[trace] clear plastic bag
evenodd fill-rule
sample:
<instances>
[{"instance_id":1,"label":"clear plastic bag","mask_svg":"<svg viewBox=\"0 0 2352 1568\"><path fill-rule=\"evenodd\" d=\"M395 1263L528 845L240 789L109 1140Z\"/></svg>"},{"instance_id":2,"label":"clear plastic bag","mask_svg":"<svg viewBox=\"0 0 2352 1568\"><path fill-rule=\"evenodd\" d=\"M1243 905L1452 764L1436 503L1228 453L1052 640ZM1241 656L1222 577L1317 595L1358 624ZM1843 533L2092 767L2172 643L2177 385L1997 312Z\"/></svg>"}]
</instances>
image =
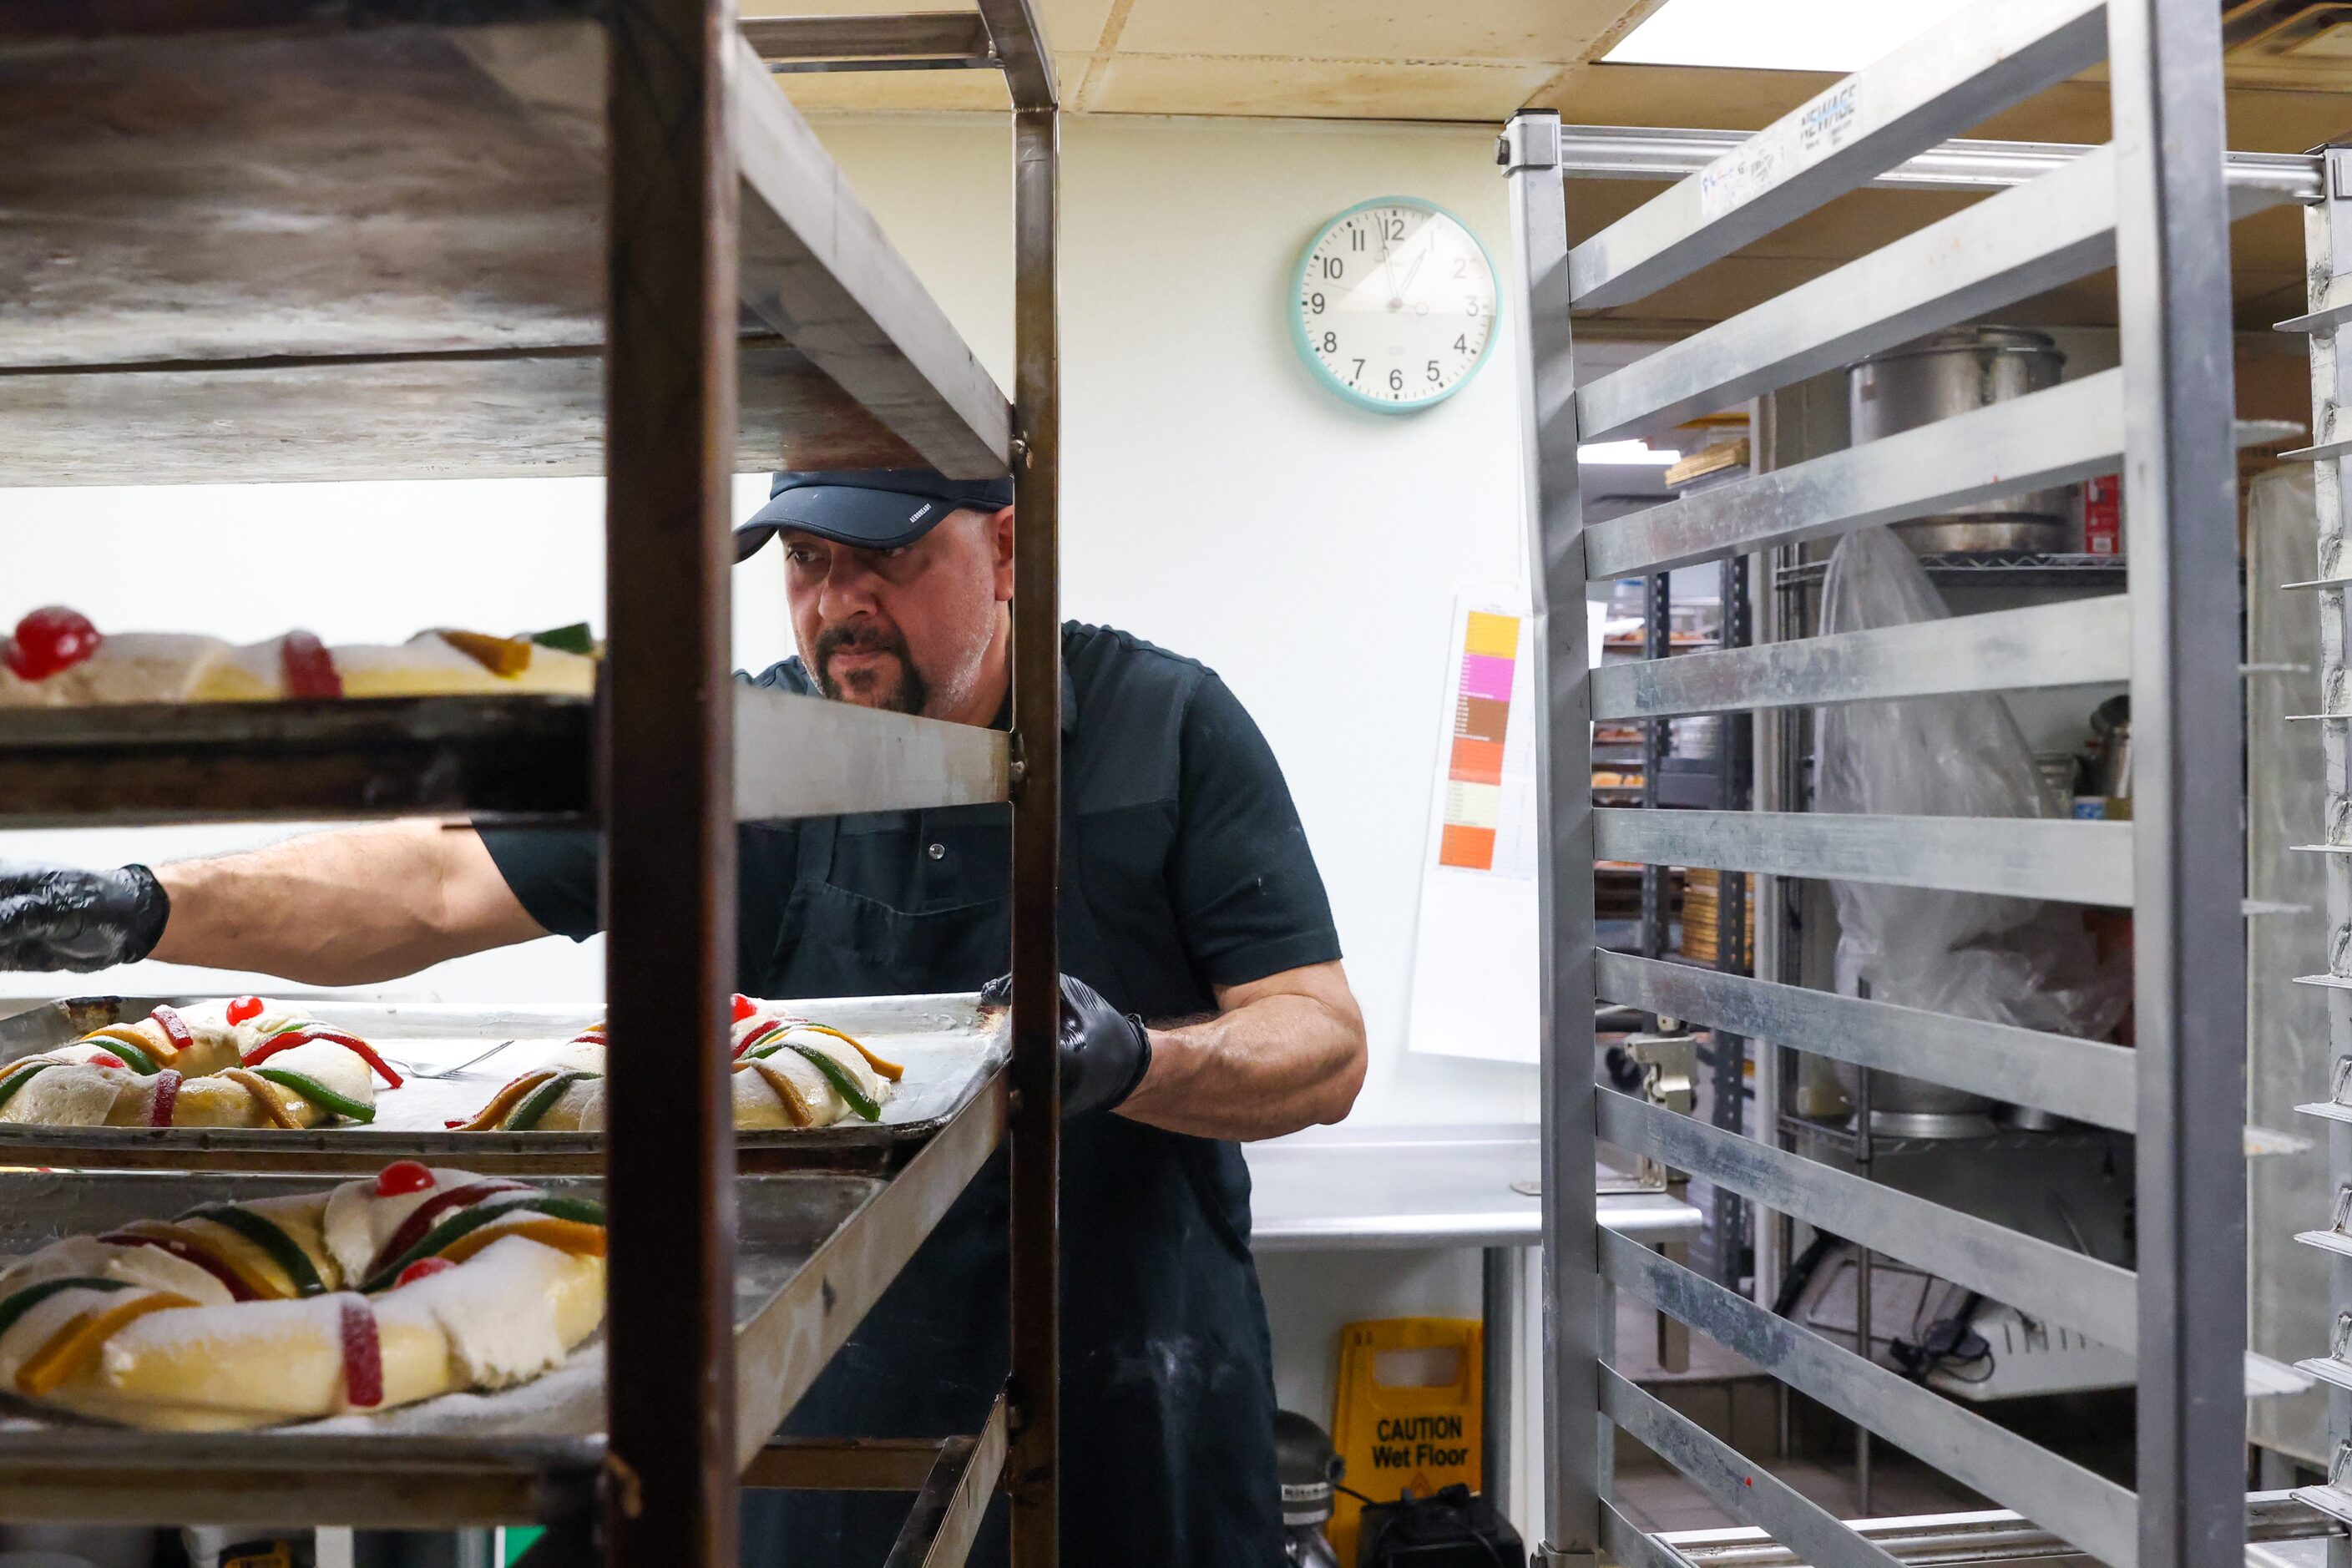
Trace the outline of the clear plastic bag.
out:
<instances>
[{"instance_id":1,"label":"clear plastic bag","mask_svg":"<svg viewBox=\"0 0 2352 1568\"><path fill-rule=\"evenodd\" d=\"M2128 1004L2128 976L2116 964L2103 969L2077 909L2024 899L1841 882L1831 887L1842 930L1836 964L1838 989L1907 1006L2084 1037L2102 1038L2118 1024ZM2040 778L2029 746L2008 707L1997 695L1986 693L1844 704L1822 708L1817 716L1817 810L1892 816L2029 817L2057 816L2063 809ZM1824 585L1821 632L1829 635L1948 618L1949 612L1910 549L1887 528L1873 526L1845 536L1832 555Z\"/></svg>"}]
</instances>

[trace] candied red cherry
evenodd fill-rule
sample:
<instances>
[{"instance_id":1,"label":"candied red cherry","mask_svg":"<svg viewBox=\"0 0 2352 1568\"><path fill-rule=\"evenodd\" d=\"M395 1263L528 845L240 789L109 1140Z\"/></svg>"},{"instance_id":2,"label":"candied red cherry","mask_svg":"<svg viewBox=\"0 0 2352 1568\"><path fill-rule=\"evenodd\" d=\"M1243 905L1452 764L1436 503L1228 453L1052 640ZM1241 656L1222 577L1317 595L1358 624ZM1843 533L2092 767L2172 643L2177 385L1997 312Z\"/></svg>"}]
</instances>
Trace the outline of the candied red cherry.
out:
<instances>
[{"instance_id":1,"label":"candied red cherry","mask_svg":"<svg viewBox=\"0 0 2352 1568\"><path fill-rule=\"evenodd\" d=\"M429 1257L410 1264L396 1276L394 1285L396 1289L455 1268L455 1264L444 1258Z\"/></svg>"},{"instance_id":2,"label":"candied red cherry","mask_svg":"<svg viewBox=\"0 0 2352 1568\"><path fill-rule=\"evenodd\" d=\"M281 669L289 696L294 699L340 699L343 694L342 680L330 652L314 634L298 629L284 636L280 647Z\"/></svg>"},{"instance_id":3,"label":"candied red cherry","mask_svg":"<svg viewBox=\"0 0 2352 1568\"><path fill-rule=\"evenodd\" d=\"M104 638L87 617L67 607L51 605L34 610L22 618L0 656L15 674L25 680L41 680L87 659L100 645Z\"/></svg>"},{"instance_id":4,"label":"candied red cherry","mask_svg":"<svg viewBox=\"0 0 2352 1568\"><path fill-rule=\"evenodd\" d=\"M264 1011L264 1003L257 996L247 995L236 998L229 1003L226 1015L226 1022L233 1026L237 1026L259 1016Z\"/></svg>"},{"instance_id":5,"label":"candied red cherry","mask_svg":"<svg viewBox=\"0 0 2352 1568\"><path fill-rule=\"evenodd\" d=\"M755 1015L758 1010L756 1004L749 997L741 994L735 994L732 998L732 1021L739 1023Z\"/></svg>"},{"instance_id":6,"label":"candied red cherry","mask_svg":"<svg viewBox=\"0 0 2352 1568\"><path fill-rule=\"evenodd\" d=\"M379 1197L390 1197L429 1190L436 1184L432 1172L420 1162L403 1160L389 1164L381 1171L375 1182L375 1192Z\"/></svg>"}]
</instances>

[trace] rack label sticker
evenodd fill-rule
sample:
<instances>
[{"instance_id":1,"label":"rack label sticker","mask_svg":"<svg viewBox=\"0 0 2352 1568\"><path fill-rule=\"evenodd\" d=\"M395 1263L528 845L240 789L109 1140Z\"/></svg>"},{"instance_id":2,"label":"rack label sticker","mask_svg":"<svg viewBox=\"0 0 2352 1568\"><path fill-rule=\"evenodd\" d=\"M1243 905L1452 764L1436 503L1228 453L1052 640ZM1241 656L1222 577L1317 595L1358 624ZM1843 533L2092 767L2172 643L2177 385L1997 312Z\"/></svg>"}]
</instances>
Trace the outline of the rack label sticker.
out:
<instances>
[{"instance_id":1,"label":"rack label sticker","mask_svg":"<svg viewBox=\"0 0 2352 1568\"><path fill-rule=\"evenodd\" d=\"M1699 175L1702 216L1712 222L1791 178L1852 141L1861 127L1858 79L1849 78L1714 161Z\"/></svg>"}]
</instances>

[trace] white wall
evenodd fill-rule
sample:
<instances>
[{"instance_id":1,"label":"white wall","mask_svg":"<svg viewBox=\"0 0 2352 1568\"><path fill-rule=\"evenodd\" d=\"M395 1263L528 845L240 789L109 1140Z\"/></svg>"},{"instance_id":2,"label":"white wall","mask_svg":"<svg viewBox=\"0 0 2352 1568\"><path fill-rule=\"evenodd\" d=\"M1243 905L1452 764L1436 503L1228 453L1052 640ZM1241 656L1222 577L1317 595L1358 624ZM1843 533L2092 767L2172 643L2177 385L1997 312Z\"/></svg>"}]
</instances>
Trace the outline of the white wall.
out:
<instances>
[{"instance_id":1,"label":"white wall","mask_svg":"<svg viewBox=\"0 0 2352 1568\"><path fill-rule=\"evenodd\" d=\"M1521 581L1514 320L1475 381L1445 405L1402 418L1353 409L1317 387L1292 350L1282 309L1295 258L1323 219L1368 196L1412 194L1448 205L1510 267L1509 226L1488 132L1470 127L1077 118L1065 132L1065 611L1125 627L1216 667L1257 717L1286 766L1333 899L1351 975L1370 1023L1375 1068L1357 1114L1370 1120L1480 1120L1534 1114L1530 1069L1402 1053L1406 989L1449 605L1457 583ZM502 631L601 617L600 488L592 480L0 492L0 619L48 601L73 602L106 626L188 628L250 638L304 624L331 639L394 638L437 623ZM855 185L1002 383L1011 385L1010 138L993 118L828 118L819 127ZM440 967L401 989L446 996L592 994L599 984L597 951L555 942ZM283 836L283 828L0 837L0 854L158 858ZM760 665L788 650L773 551L740 573L738 658ZM74 988L184 983L158 973L60 982ZM747 510L762 487L748 479L738 499Z\"/></svg>"},{"instance_id":2,"label":"white wall","mask_svg":"<svg viewBox=\"0 0 2352 1568\"><path fill-rule=\"evenodd\" d=\"M1474 381L1437 409L1401 417L1351 408L1316 386L1291 345L1282 309L1295 258L1325 218L1371 195L1418 195L1453 209L1509 269L1510 231L1490 132L1468 127L1101 118L1071 122L1064 146L1065 606L1069 615L1120 626L1215 667L1259 720L1285 765L1333 900L1351 978L1370 1024L1375 1064L1357 1116L1394 1121L1533 1117L1533 1070L1402 1051L1413 926L1451 600L1457 584L1523 581L1515 319ZM819 128L858 190L1000 377L1009 377L1011 285L1008 142L994 123L876 116L825 120Z\"/></svg>"}]
</instances>

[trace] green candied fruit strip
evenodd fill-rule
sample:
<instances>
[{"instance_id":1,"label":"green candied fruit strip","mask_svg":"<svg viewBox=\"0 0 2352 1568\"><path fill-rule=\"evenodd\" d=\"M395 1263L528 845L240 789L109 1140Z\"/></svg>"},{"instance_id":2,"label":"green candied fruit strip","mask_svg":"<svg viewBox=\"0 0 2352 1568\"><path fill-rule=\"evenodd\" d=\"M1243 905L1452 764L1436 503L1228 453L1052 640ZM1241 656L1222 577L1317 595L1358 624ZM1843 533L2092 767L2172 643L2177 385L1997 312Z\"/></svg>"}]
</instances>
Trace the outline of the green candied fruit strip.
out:
<instances>
[{"instance_id":1,"label":"green candied fruit strip","mask_svg":"<svg viewBox=\"0 0 2352 1568\"><path fill-rule=\"evenodd\" d=\"M577 1083L601 1078L601 1074L584 1071L565 1071L558 1074L534 1089L510 1115L500 1131L525 1131L533 1130L563 1094Z\"/></svg>"},{"instance_id":2,"label":"green candied fruit strip","mask_svg":"<svg viewBox=\"0 0 2352 1568\"><path fill-rule=\"evenodd\" d=\"M61 1065L54 1062L35 1062L0 1079L0 1107L4 1107L26 1083L49 1067Z\"/></svg>"},{"instance_id":3,"label":"green candied fruit strip","mask_svg":"<svg viewBox=\"0 0 2352 1568\"><path fill-rule=\"evenodd\" d=\"M364 1123L373 1121L376 1113L374 1108L330 1089L307 1074L280 1068L263 1067L254 1069L257 1076L291 1089L314 1103L342 1118Z\"/></svg>"},{"instance_id":4,"label":"green candied fruit strip","mask_svg":"<svg viewBox=\"0 0 2352 1568\"><path fill-rule=\"evenodd\" d=\"M528 638L531 643L558 650L583 656L593 656L594 647L589 624L583 621L535 633Z\"/></svg>"},{"instance_id":5,"label":"green candied fruit strip","mask_svg":"<svg viewBox=\"0 0 2352 1568\"><path fill-rule=\"evenodd\" d=\"M842 1064L820 1050L799 1042L786 1041L783 1046L793 1050L815 1066L853 1110L863 1119L870 1122L877 1122L880 1115L880 1103L866 1094Z\"/></svg>"},{"instance_id":6,"label":"green candied fruit strip","mask_svg":"<svg viewBox=\"0 0 2352 1568\"><path fill-rule=\"evenodd\" d=\"M392 1286L400 1273L415 1261L436 1255L457 1239L515 1210L530 1210L557 1217L602 1226L606 1221L603 1205L593 1201L532 1193L523 1195L498 1194L509 1201L487 1200L440 1222L420 1240L358 1286L362 1293L373 1293Z\"/></svg>"},{"instance_id":7,"label":"green candied fruit strip","mask_svg":"<svg viewBox=\"0 0 2352 1568\"><path fill-rule=\"evenodd\" d=\"M115 1291L131 1288L129 1281L100 1277L61 1277L37 1282L0 1300L0 1336L4 1334L27 1312L41 1302L68 1289L84 1289L105 1291Z\"/></svg>"}]
</instances>

